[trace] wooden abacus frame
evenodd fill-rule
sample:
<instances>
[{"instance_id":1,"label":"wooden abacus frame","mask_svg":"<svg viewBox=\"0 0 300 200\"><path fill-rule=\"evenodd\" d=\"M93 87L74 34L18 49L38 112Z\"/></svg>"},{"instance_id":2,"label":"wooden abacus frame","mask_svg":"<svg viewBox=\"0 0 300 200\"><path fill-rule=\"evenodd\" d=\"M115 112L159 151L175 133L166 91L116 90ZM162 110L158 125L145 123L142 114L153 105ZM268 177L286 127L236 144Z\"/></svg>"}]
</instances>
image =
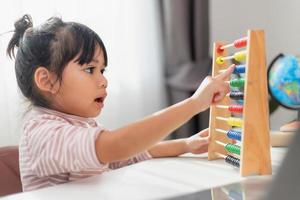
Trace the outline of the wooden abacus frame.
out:
<instances>
[{"instance_id":1,"label":"wooden abacus frame","mask_svg":"<svg viewBox=\"0 0 300 200\"><path fill-rule=\"evenodd\" d=\"M264 31L262 30L248 30L247 39L245 71L244 96L243 120L240 159L240 176L257 175L265 175L272 174L270 148L269 123L268 95L267 84L267 74L266 69ZM212 160L220 158L220 154L226 155L228 154L223 146L219 145L216 141L220 141L224 143L232 143L234 140L228 139L226 134L217 132L216 129L229 130L231 127L225 122L216 119L216 116L225 117L227 118L231 116L230 112L224 109L217 108L215 104L210 107L210 113L209 132L211 137L211 141L208 148L208 159ZM228 55L226 48L222 52L218 52L217 49L220 45L226 45L222 42L216 42L214 44L212 77L214 77L229 66L226 60L223 65L216 64L216 59L220 56L224 57ZM220 104L229 106L231 100L227 95Z\"/></svg>"}]
</instances>

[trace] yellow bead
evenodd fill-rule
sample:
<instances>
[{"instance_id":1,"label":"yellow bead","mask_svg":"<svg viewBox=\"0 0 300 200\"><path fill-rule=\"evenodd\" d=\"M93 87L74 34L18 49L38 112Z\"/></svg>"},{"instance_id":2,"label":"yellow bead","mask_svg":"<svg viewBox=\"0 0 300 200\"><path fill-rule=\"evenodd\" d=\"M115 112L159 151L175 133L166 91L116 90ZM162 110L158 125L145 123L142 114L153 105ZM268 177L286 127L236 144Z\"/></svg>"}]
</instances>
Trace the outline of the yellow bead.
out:
<instances>
[{"instance_id":1,"label":"yellow bead","mask_svg":"<svg viewBox=\"0 0 300 200\"><path fill-rule=\"evenodd\" d=\"M230 126L242 127L243 123L243 120L239 118L236 118L230 117L227 122Z\"/></svg>"},{"instance_id":2,"label":"yellow bead","mask_svg":"<svg viewBox=\"0 0 300 200\"><path fill-rule=\"evenodd\" d=\"M220 65L222 65L224 62L223 57L219 57L216 59L216 63Z\"/></svg>"},{"instance_id":3,"label":"yellow bead","mask_svg":"<svg viewBox=\"0 0 300 200\"><path fill-rule=\"evenodd\" d=\"M246 51L240 51L242 52L238 52L234 54L234 59L239 62L244 61L246 58Z\"/></svg>"}]
</instances>

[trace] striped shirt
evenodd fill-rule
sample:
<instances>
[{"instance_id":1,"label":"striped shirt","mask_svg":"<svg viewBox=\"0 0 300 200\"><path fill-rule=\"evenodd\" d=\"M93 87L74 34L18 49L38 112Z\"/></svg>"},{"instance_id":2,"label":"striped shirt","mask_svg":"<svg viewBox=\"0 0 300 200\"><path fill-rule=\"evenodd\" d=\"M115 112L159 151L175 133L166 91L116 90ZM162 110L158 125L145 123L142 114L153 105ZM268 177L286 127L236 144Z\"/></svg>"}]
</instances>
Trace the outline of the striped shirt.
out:
<instances>
[{"instance_id":1,"label":"striped shirt","mask_svg":"<svg viewBox=\"0 0 300 200\"><path fill-rule=\"evenodd\" d=\"M118 168L152 158L148 152L144 152L124 161L105 164L100 163L96 156L95 145L95 141L100 133L105 130L103 126L97 124L95 120L67 114L52 110L40 107L35 107L27 113L23 129L23 133L21 137L19 149L19 155L20 171L23 191L28 191L58 184L65 183L103 173L112 169Z\"/></svg>"}]
</instances>

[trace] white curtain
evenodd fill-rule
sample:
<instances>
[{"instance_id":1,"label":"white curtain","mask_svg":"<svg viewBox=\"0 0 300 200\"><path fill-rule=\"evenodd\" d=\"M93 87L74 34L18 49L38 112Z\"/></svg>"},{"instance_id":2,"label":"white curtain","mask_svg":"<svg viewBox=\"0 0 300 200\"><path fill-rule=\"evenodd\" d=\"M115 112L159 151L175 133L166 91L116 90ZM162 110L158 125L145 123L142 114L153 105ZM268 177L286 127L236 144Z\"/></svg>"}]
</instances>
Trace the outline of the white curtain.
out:
<instances>
[{"instance_id":1,"label":"white curtain","mask_svg":"<svg viewBox=\"0 0 300 200\"><path fill-rule=\"evenodd\" d=\"M88 26L97 32L104 42L108 52L108 58L109 62L106 74L109 81L108 93L109 93L104 109L97 121L103 124L110 129L114 129L158 110L165 106L165 101L163 81L162 54L161 46L160 29L158 13L158 6L156 1L140 0L128 0L124 1L120 0L75 0L71 1L65 0L7 0L1 4L0 12L0 18L1 22L0 33L13 29L13 24L16 19L27 13L32 16L34 25L40 24L53 15L61 16L63 20L80 22ZM22 116L26 110L27 104L17 87L14 70L14 65L13 61L9 60L5 52L11 34L5 34L0 37L0 125L0 146L11 145L17 144L20 136L21 122Z\"/></svg>"}]
</instances>

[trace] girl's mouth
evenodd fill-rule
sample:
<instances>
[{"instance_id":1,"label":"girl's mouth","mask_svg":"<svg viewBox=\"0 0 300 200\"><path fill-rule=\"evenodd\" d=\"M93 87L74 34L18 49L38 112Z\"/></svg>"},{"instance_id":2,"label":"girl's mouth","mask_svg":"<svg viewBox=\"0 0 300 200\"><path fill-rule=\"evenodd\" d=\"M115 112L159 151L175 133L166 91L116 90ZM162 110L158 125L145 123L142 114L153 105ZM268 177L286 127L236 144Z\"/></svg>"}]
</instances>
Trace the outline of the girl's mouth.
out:
<instances>
[{"instance_id":1,"label":"girl's mouth","mask_svg":"<svg viewBox=\"0 0 300 200\"><path fill-rule=\"evenodd\" d=\"M104 102L103 104L105 98L104 97L100 97L98 98L97 98L94 100L96 103L98 107L102 108L104 106Z\"/></svg>"},{"instance_id":2,"label":"girl's mouth","mask_svg":"<svg viewBox=\"0 0 300 200\"><path fill-rule=\"evenodd\" d=\"M95 101L99 103L103 103L103 100L105 99L101 98L96 98Z\"/></svg>"}]
</instances>

